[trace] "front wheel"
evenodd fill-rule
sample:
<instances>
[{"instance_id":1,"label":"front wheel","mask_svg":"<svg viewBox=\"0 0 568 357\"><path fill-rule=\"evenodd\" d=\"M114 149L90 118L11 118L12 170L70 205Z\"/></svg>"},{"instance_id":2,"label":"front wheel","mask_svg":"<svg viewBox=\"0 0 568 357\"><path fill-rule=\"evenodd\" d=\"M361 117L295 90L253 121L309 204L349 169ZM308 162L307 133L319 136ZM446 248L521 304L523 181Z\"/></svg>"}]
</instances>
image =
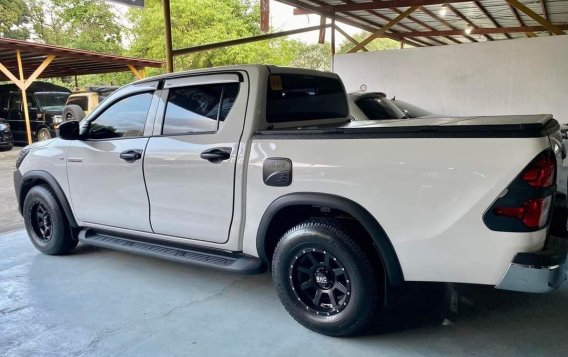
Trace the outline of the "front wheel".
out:
<instances>
[{"instance_id":1,"label":"front wheel","mask_svg":"<svg viewBox=\"0 0 568 357\"><path fill-rule=\"evenodd\" d=\"M31 241L36 248L41 252L48 255L61 255L69 253L76 246L78 242L59 203L53 194L46 186L40 185L30 189L25 198L23 208L23 213L26 230Z\"/></svg>"},{"instance_id":2,"label":"front wheel","mask_svg":"<svg viewBox=\"0 0 568 357\"><path fill-rule=\"evenodd\" d=\"M370 323L373 317L380 307L385 292L381 290L380 278L369 257L355 240L335 222L312 220L298 225L287 232L282 238L276 247L273 259L273 278L280 299L286 309L294 319L304 326L314 331L331 336L349 336L362 332Z\"/></svg>"},{"instance_id":3,"label":"front wheel","mask_svg":"<svg viewBox=\"0 0 568 357\"><path fill-rule=\"evenodd\" d=\"M43 141L51 139L51 135L50 131L46 128L42 128L38 131L37 138L38 136L38 141Z\"/></svg>"}]
</instances>

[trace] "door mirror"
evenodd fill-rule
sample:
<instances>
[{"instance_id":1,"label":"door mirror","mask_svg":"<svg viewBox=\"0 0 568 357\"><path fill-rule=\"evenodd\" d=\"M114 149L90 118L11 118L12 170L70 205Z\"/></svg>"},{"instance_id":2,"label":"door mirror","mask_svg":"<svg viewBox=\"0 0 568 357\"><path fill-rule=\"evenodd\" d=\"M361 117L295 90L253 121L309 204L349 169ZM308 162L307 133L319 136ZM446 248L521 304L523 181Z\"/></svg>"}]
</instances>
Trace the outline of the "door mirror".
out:
<instances>
[{"instance_id":1,"label":"door mirror","mask_svg":"<svg viewBox=\"0 0 568 357\"><path fill-rule=\"evenodd\" d=\"M79 126L79 122L77 121L68 121L59 125L58 129L57 130L57 134L61 139L66 140L75 140L79 139L80 135Z\"/></svg>"}]
</instances>

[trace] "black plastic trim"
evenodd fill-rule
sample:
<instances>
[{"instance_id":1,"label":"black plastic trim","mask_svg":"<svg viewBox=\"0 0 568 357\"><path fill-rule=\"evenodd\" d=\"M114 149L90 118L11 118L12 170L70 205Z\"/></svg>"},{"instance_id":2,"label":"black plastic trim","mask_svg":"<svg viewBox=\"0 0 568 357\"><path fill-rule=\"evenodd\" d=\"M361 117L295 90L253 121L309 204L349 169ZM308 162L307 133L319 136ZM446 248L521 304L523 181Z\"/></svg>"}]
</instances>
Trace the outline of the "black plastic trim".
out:
<instances>
[{"instance_id":1,"label":"black plastic trim","mask_svg":"<svg viewBox=\"0 0 568 357\"><path fill-rule=\"evenodd\" d=\"M565 263L567 258L568 250L568 242L565 238L548 235L545 247L542 251L530 253L517 253L512 262L514 264L516 264L538 268L543 267L551 267Z\"/></svg>"},{"instance_id":2,"label":"black plastic trim","mask_svg":"<svg viewBox=\"0 0 568 357\"><path fill-rule=\"evenodd\" d=\"M391 138L528 138L545 137L559 129L559 123L554 119L549 119L546 123L493 125L451 125L429 126L401 127L343 128L315 129L269 130L258 131L253 138L258 139L301 139L305 140L320 139L368 139Z\"/></svg>"},{"instance_id":3,"label":"black plastic trim","mask_svg":"<svg viewBox=\"0 0 568 357\"><path fill-rule=\"evenodd\" d=\"M23 202L25 198L22 195L23 190L29 187L33 186L34 181L39 180L46 182L50 187L56 196L64 211L71 226L75 228L79 226L78 225L68 201L63 191L57 181L52 175L45 171L39 170L33 170L25 173L20 179L15 176L20 175L19 171L14 171L14 181L16 194L18 202L18 208L21 215L22 213Z\"/></svg>"},{"instance_id":4,"label":"black plastic trim","mask_svg":"<svg viewBox=\"0 0 568 357\"><path fill-rule=\"evenodd\" d=\"M386 270L388 281L391 285L397 285L404 282L404 275L394 248L388 237L383 229L374 217L364 208L357 203L349 199L340 196L328 194L305 192L307 193L294 193L285 195L278 198L269 205L261 219L257 233L257 252L262 261L269 263L265 249L265 242L268 229L273 218L279 211L289 206L302 205L309 205L322 206L343 211L351 215L361 223L373 240L377 248L377 252L381 258Z\"/></svg>"}]
</instances>

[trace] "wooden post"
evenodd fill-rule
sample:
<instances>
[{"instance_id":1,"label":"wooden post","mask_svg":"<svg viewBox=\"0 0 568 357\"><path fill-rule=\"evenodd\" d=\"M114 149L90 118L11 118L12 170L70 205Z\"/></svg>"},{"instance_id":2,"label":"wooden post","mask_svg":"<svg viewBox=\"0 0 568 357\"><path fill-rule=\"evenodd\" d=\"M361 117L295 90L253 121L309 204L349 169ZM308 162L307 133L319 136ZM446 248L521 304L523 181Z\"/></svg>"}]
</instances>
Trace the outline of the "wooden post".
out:
<instances>
[{"instance_id":1,"label":"wooden post","mask_svg":"<svg viewBox=\"0 0 568 357\"><path fill-rule=\"evenodd\" d=\"M170 4L170 0L163 0L164 25L165 31L165 38L166 60L166 68L168 73L172 73L174 70L173 59L173 55L172 53L173 49L172 44L171 21Z\"/></svg>"},{"instance_id":2,"label":"wooden post","mask_svg":"<svg viewBox=\"0 0 568 357\"><path fill-rule=\"evenodd\" d=\"M270 6L269 8L270 1L268 0L260 0L260 19L261 31L266 34L269 30L270 14Z\"/></svg>"},{"instance_id":3,"label":"wooden post","mask_svg":"<svg viewBox=\"0 0 568 357\"><path fill-rule=\"evenodd\" d=\"M133 73L137 80L139 80L145 78L144 69L139 70L135 68L132 64L128 64L128 67L132 73Z\"/></svg>"},{"instance_id":4,"label":"wooden post","mask_svg":"<svg viewBox=\"0 0 568 357\"><path fill-rule=\"evenodd\" d=\"M324 44L325 43L326 23L326 17L324 16L320 16L320 27L318 43L320 44Z\"/></svg>"},{"instance_id":5,"label":"wooden post","mask_svg":"<svg viewBox=\"0 0 568 357\"><path fill-rule=\"evenodd\" d=\"M32 144L31 129L29 115L27 98L23 67L20 50L16 51L19 72L20 82L20 87L22 98L23 111L24 113L26 130L27 134L28 144Z\"/></svg>"}]
</instances>

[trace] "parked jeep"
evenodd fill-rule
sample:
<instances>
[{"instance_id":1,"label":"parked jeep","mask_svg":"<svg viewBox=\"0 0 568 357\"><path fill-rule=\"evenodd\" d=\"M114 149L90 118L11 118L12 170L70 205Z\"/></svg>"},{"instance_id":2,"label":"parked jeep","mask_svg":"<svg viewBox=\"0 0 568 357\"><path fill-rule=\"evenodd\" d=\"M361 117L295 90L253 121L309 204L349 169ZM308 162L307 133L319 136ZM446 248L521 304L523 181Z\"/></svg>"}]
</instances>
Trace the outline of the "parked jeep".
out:
<instances>
[{"instance_id":1,"label":"parked jeep","mask_svg":"<svg viewBox=\"0 0 568 357\"><path fill-rule=\"evenodd\" d=\"M33 82L27 90L28 112L29 116L32 141L40 141L49 139L55 137L57 126L61 123L63 107L70 93L69 89L49 83L43 82ZM21 93L17 86L13 84L7 84L5 85L0 85L0 118L5 119L10 125L13 137L15 143L24 144L28 143L26 126Z\"/></svg>"},{"instance_id":2,"label":"parked jeep","mask_svg":"<svg viewBox=\"0 0 568 357\"><path fill-rule=\"evenodd\" d=\"M240 273L259 272L269 265L280 300L294 319L314 331L333 336L353 335L364 330L398 295L394 292L407 281L454 282L490 285L500 289L544 293L558 288L566 278L566 187L557 187L558 163L564 156L558 122L549 115L409 119L384 121L350 121L347 98L343 84L336 74L252 64L169 74L142 80L115 91L82 122L68 121L59 126L59 138L25 147L18 157L14 177L17 199L31 242L41 252L52 255L70 253L78 242Z\"/></svg>"},{"instance_id":3,"label":"parked jeep","mask_svg":"<svg viewBox=\"0 0 568 357\"><path fill-rule=\"evenodd\" d=\"M92 86L87 89L87 91L74 93L69 96L65 105L63 112L63 120L66 121L75 120L80 121L94 110L104 99L118 88L114 86Z\"/></svg>"}]
</instances>

